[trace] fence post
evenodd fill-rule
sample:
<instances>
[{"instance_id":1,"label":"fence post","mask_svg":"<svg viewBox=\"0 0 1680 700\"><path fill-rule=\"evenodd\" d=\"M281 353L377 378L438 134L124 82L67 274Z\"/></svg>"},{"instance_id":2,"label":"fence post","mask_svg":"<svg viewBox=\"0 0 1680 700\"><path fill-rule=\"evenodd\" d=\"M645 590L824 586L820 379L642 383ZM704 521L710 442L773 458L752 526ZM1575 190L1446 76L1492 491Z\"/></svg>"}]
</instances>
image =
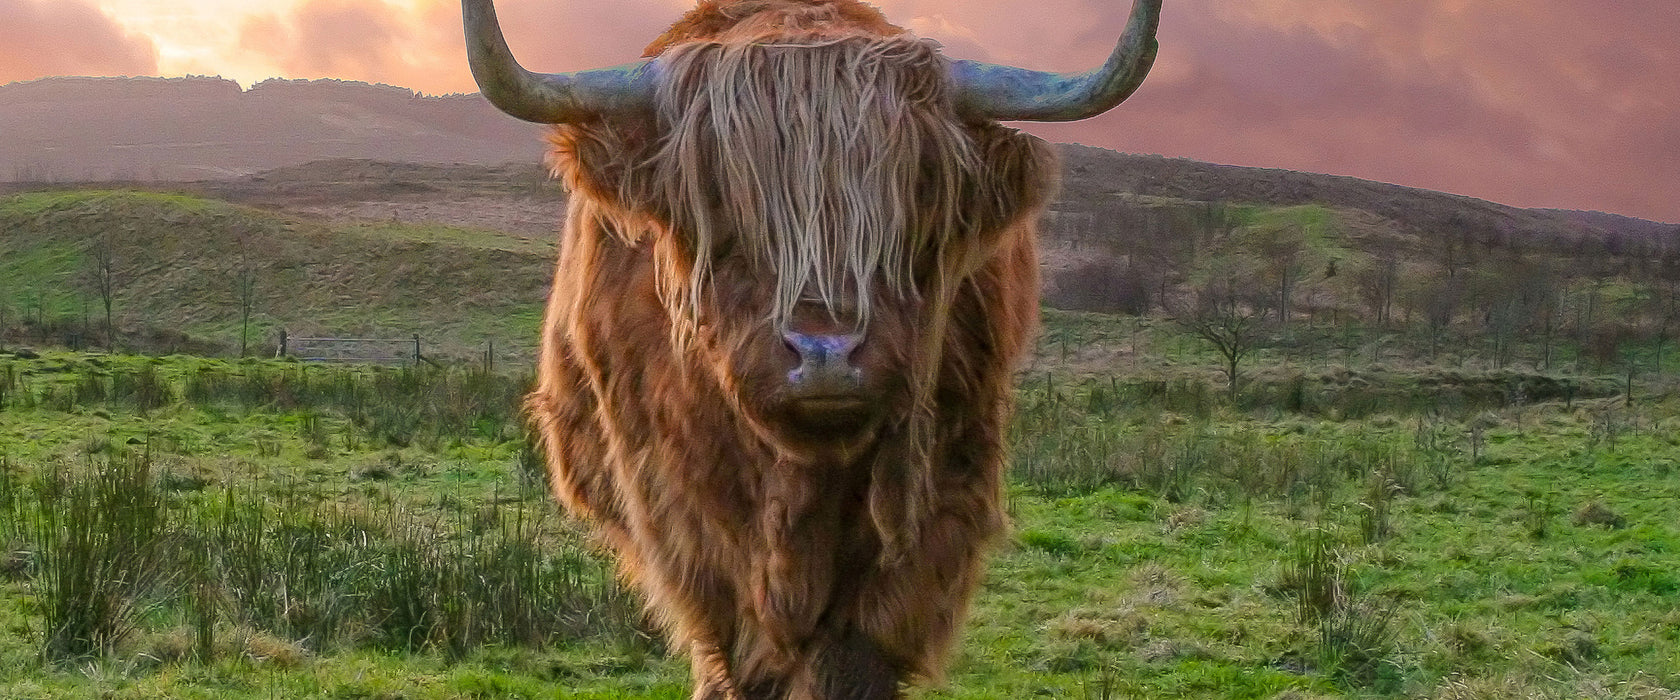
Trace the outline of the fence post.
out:
<instances>
[{"instance_id":1,"label":"fence post","mask_svg":"<svg viewBox=\"0 0 1680 700\"><path fill-rule=\"evenodd\" d=\"M414 351L414 365L417 369L420 364L422 355L421 352L421 346L420 337L417 333L413 335Z\"/></svg>"},{"instance_id":2,"label":"fence post","mask_svg":"<svg viewBox=\"0 0 1680 700\"><path fill-rule=\"evenodd\" d=\"M286 329L282 328L280 331L280 339L277 358L283 358L287 356L288 352L288 335Z\"/></svg>"}]
</instances>

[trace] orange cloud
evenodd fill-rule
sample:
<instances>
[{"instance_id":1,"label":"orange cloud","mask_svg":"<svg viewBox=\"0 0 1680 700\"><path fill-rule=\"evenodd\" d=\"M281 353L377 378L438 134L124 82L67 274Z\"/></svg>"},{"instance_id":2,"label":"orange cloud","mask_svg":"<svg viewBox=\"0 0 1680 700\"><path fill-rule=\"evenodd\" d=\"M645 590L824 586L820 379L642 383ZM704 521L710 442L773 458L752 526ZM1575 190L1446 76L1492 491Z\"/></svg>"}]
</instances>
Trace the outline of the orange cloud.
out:
<instances>
[{"instance_id":1,"label":"orange cloud","mask_svg":"<svg viewBox=\"0 0 1680 700\"><path fill-rule=\"evenodd\" d=\"M377 0L309 0L287 16L261 15L246 18L240 30L240 45L242 49L266 55L289 74L299 77L312 76L352 77L387 73L392 65L402 61L399 50L413 47L413 29L404 23L398 9Z\"/></svg>"},{"instance_id":2,"label":"orange cloud","mask_svg":"<svg viewBox=\"0 0 1680 700\"><path fill-rule=\"evenodd\" d=\"M157 73L157 49L149 38L128 34L112 19L85 0L0 0L0 75L0 84L54 75L145 75Z\"/></svg>"}]
</instances>

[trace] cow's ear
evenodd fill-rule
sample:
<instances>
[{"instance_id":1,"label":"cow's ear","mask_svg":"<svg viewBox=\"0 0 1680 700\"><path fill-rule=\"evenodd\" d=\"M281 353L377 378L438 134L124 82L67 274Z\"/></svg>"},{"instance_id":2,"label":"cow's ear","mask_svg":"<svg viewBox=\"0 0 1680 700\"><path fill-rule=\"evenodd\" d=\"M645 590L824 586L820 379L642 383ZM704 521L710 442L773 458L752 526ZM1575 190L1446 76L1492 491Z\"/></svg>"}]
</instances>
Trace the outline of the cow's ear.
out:
<instances>
[{"instance_id":1,"label":"cow's ear","mask_svg":"<svg viewBox=\"0 0 1680 700\"><path fill-rule=\"evenodd\" d=\"M976 147L982 159L979 211L982 228L991 229L1010 226L1024 216L1036 216L1054 195L1058 184L1058 158L1048 145L1040 139L1009 128L989 124L975 127Z\"/></svg>"},{"instance_id":2,"label":"cow's ear","mask_svg":"<svg viewBox=\"0 0 1680 700\"><path fill-rule=\"evenodd\" d=\"M651 184L647 165L654 140L653 120L616 119L611 122L601 121L555 126L548 138L551 148L547 161L552 174L575 196L585 196L604 206L632 215L649 215L657 213L649 211Z\"/></svg>"}]
</instances>

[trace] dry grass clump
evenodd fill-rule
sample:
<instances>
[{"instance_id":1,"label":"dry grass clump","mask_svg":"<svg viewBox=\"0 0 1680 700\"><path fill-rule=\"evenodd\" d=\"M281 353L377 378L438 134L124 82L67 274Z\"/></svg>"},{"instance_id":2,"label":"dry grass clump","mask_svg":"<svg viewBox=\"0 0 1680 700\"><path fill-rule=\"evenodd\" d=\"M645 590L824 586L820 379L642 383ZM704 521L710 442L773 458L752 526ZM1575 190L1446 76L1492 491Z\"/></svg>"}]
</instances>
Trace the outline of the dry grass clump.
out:
<instances>
[{"instance_id":1,"label":"dry grass clump","mask_svg":"<svg viewBox=\"0 0 1680 700\"><path fill-rule=\"evenodd\" d=\"M1620 529L1626 526L1626 521L1625 517L1615 512L1598 499L1586 503L1576 510L1571 521L1578 526L1603 526L1609 529Z\"/></svg>"},{"instance_id":2,"label":"dry grass clump","mask_svg":"<svg viewBox=\"0 0 1680 700\"><path fill-rule=\"evenodd\" d=\"M163 665L171 665L191 662L208 663L220 660L237 660L248 663L287 669L297 668L314 656L304 645L248 626L218 628L210 655L206 659L199 648L198 630L188 626L182 626L152 635L146 641L141 656Z\"/></svg>"},{"instance_id":3,"label":"dry grass clump","mask_svg":"<svg viewBox=\"0 0 1680 700\"><path fill-rule=\"evenodd\" d=\"M1148 616L1136 608L1123 608L1107 610L1087 609L1070 610L1047 624L1050 633L1057 638L1076 641L1091 641L1108 648L1125 649L1137 648L1147 640L1150 622Z\"/></svg>"},{"instance_id":4,"label":"dry grass clump","mask_svg":"<svg viewBox=\"0 0 1680 700\"><path fill-rule=\"evenodd\" d=\"M1473 677L1455 676L1446 680L1432 695L1438 700L1525 700L1530 697L1529 691L1531 683L1503 674L1495 677Z\"/></svg>"}]
</instances>

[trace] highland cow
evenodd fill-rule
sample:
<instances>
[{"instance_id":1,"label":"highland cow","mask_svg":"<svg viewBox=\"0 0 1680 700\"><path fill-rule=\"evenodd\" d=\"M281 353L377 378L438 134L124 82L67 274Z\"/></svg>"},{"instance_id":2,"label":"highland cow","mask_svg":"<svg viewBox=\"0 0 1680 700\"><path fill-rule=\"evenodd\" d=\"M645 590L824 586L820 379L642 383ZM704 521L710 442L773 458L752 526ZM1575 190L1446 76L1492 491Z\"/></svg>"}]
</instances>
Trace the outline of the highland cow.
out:
<instances>
[{"instance_id":1,"label":"highland cow","mask_svg":"<svg viewBox=\"0 0 1680 700\"><path fill-rule=\"evenodd\" d=\"M899 698L903 682L937 677L979 577L988 546L1006 525L1000 499L1014 371L1028 349L1039 311L1035 226L1054 184L1055 160L1043 142L997 124L1007 120L1067 121L1102 113L1136 90L1153 61L1160 0L1138 0L1127 30L1106 65L1084 74L1056 74L947 58L857 0L704 0L648 47L642 63L566 74L532 74L514 62L488 0L462 0L472 70L486 97L511 116L553 125L551 167L571 192L542 338L538 382L526 405L560 503L592 525L673 643L691 655L696 698L829 700Z\"/></svg>"}]
</instances>

